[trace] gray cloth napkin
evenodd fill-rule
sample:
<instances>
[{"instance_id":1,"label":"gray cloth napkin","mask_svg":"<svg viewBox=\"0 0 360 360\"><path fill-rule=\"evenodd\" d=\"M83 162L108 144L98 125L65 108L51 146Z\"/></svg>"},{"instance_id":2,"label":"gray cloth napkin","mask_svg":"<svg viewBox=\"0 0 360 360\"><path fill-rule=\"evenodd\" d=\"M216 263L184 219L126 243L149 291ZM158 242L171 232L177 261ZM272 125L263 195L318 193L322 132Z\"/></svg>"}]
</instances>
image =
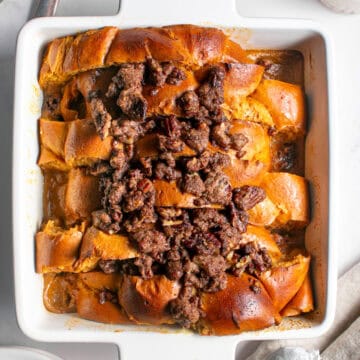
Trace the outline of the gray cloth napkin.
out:
<instances>
[{"instance_id":1,"label":"gray cloth napkin","mask_svg":"<svg viewBox=\"0 0 360 360\"><path fill-rule=\"evenodd\" d=\"M302 348L310 352L320 350L322 359L330 360L337 360L360 359L360 324L359 320L360 312L360 263L358 263L338 280L337 303L335 319L329 331L320 337L310 339L266 341L261 343L253 354L246 359L249 360L260 360L267 359L270 354L275 352L282 348ZM283 359L297 359L293 357L283 357Z\"/></svg>"},{"instance_id":2,"label":"gray cloth napkin","mask_svg":"<svg viewBox=\"0 0 360 360\"><path fill-rule=\"evenodd\" d=\"M325 350L321 355L321 360L345 360L343 359L352 360L358 360L360 357L360 318L357 318L357 320L353 322L351 326L345 331L331 344ZM358 288L354 291L360 291Z\"/></svg>"}]
</instances>

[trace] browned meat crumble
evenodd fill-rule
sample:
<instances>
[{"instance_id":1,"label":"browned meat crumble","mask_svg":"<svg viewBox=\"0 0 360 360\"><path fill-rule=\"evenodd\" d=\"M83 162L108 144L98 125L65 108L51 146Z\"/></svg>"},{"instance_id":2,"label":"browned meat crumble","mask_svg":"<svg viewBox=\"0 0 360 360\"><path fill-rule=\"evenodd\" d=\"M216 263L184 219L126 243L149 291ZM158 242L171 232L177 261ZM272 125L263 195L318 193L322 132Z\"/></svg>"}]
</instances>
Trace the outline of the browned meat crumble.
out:
<instances>
[{"instance_id":1,"label":"browned meat crumble","mask_svg":"<svg viewBox=\"0 0 360 360\"><path fill-rule=\"evenodd\" d=\"M91 105L92 117L97 131L101 138L113 137L111 159L107 162L100 162L90 169L90 173L101 177L102 209L93 213L93 225L110 234L119 233L126 234L141 254L137 259L124 261L100 260L99 267L105 274L118 273L139 275L146 280L157 274L165 274L169 279L180 281L183 286L179 297L170 303L170 311L176 321L187 328L196 323L202 315L199 305L199 291L214 292L225 289L227 281L226 272L239 277L245 270L251 274L257 274L271 268L271 260L266 251L255 243L242 243L242 233L246 232L248 220L247 211L265 198L265 192L255 185L232 189L228 176L221 170L230 164L229 156L220 152L211 153L207 148L209 141L221 150L234 149L242 156L242 150L248 141L245 135L229 135L229 122L221 108L224 98L223 84L225 71L222 66L212 66L197 91L187 91L176 100L182 114L181 118L173 115L146 118L147 103L141 94L142 86L149 85L159 88L165 84L176 85L185 79L184 73L171 63L161 63L149 58L145 64L122 64L111 81L106 94L107 98L114 98L122 113L119 118L113 119L96 93L92 94ZM220 210L208 208L187 209L155 207L155 191L153 183L155 179L175 181L179 189L194 196L196 205L217 204L222 206ZM147 134L155 134L159 155L156 160L149 157L137 158L134 154L134 143ZM176 153L181 152L186 145L197 154L189 157L176 157ZM113 294L105 291L100 294L100 302L111 301ZM255 283L250 288L255 292L260 291Z\"/></svg>"}]
</instances>

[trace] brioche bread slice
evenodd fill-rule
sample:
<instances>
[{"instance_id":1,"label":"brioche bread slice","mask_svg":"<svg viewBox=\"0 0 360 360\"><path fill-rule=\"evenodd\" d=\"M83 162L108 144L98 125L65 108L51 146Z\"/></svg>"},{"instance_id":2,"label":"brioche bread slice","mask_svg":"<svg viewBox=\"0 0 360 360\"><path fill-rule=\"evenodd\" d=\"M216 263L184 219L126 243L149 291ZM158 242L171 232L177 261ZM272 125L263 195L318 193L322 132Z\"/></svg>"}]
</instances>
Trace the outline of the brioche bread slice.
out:
<instances>
[{"instance_id":1,"label":"brioche bread slice","mask_svg":"<svg viewBox=\"0 0 360 360\"><path fill-rule=\"evenodd\" d=\"M268 79L261 82L252 95L252 97L264 104L268 109L274 121L276 127L278 131L289 130L295 134L301 136L305 134L306 127L305 118L305 99L303 91L300 86L293 84L287 83L277 80L270 80Z\"/></svg>"},{"instance_id":2,"label":"brioche bread slice","mask_svg":"<svg viewBox=\"0 0 360 360\"><path fill-rule=\"evenodd\" d=\"M223 290L213 293L203 293L201 296L201 309L205 312L205 317L201 319L197 328L202 335L229 335L247 331L259 330L280 323L281 317L272 302L264 286L256 278L244 273L239 277L228 275L227 282L227 287Z\"/></svg>"},{"instance_id":3,"label":"brioche bread slice","mask_svg":"<svg viewBox=\"0 0 360 360\"><path fill-rule=\"evenodd\" d=\"M85 232L81 246L79 259L76 265L76 270L83 272L89 271L95 268L100 259L111 260L122 260L134 258L140 255L136 249L131 244L127 236L116 234L111 235L103 232L91 225Z\"/></svg>"},{"instance_id":4,"label":"brioche bread slice","mask_svg":"<svg viewBox=\"0 0 360 360\"><path fill-rule=\"evenodd\" d=\"M311 281L309 273L308 273L303 283L298 291L294 297L290 301L281 311L281 316L294 316L314 310L314 303L312 290Z\"/></svg>"},{"instance_id":5,"label":"brioche bread slice","mask_svg":"<svg viewBox=\"0 0 360 360\"><path fill-rule=\"evenodd\" d=\"M166 324L173 324L174 322L168 311L168 306L169 302L178 296L180 289L180 285L178 282L170 280L165 275L156 275L149 279L144 279L138 276L124 276L121 283L118 293L119 302L126 312L130 319L140 324L151 324L155 325Z\"/></svg>"},{"instance_id":6,"label":"brioche bread slice","mask_svg":"<svg viewBox=\"0 0 360 360\"><path fill-rule=\"evenodd\" d=\"M302 285L307 275L310 264L310 256L309 256L299 254L290 260L278 263L268 271L261 273L259 278L269 294L277 311L281 311L297 293Z\"/></svg>"},{"instance_id":7,"label":"brioche bread slice","mask_svg":"<svg viewBox=\"0 0 360 360\"><path fill-rule=\"evenodd\" d=\"M35 237L36 243L36 270L38 273L59 272L74 272L74 266L78 257L79 249L85 228L85 224L77 225L66 230L59 227L51 220L44 225L43 229L38 232Z\"/></svg>"}]
</instances>

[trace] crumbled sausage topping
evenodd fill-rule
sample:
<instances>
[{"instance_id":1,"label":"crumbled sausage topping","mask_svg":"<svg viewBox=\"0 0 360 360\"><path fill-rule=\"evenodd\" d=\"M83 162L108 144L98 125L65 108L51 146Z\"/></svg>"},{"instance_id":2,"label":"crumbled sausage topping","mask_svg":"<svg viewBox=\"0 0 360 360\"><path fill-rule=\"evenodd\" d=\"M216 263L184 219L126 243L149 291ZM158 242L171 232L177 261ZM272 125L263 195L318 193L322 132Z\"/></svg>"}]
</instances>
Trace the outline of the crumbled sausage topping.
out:
<instances>
[{"instance_id":1,"label":"crumbled sausage topping","mask_svg":"<svg viewBox=\"0 0 360 360\"><path fill-rule=\"evenodd\" d=\"M184 92L176 101L184 116L162 115L146 118L147 104L142 94L143 85L159 88L166 84L175 85L185 79L185 73L171 62L162 63L150 58L144 64L122 64L111 81L106 93L108 99L114 98L123 115L113 119L107 111L103 101L94 93L91 99L91 114L97 131L103 140L108 135L113 136L111 157L108 162L102 161L90 168L88 172L100 177L100 189L102 193L102 209L93 212L93 225L110 234L118 233L125 234L140 253L138 258L130 260L100 260L98 267L106 274L116 273L135 274L149 280L156 274L165 274L169 279L179 281L183 287L177 299L171 301L169 308L174 320L186 327L192 327L203 315L199 306L200 292L215 292L226 288L228 273L238 276L245 271L255 276L271 267L271 257L256 242L246 243L242 235L247 230L248 218L247 211L265 198L265 190L255 185L232 189L230 180L223 170L231 166L231 157L223 152L230 149L241 157L248 140L244 134L230 134L231 124L223 113L225 66L211 66L199 88ZM156 190L153 182L158 180L175 182L179 190L194 197L194 203L199 208L189 209L155 206ZM155 136L157 156L139 157L134 155L137 141L150 133ZM113 301L111 292L104 291L99 294L99 302ZM182 156L186 146L195 152L193 156ZM260 288L253 283L251 288L256 294ZM220 209L202 207L216 204ZM218 151L211 150L210 142Z\"/></svg>"},{"instance_id":2,"label":"crumbled sausage topping","mask_svg":"<svg viewBox=\"0 0 360 360\"><path fill-rule=\"evenodd\" d=\"M144 64L134 64L127 63L119 65L118 73L113 77L106 94L107 97L118 97L116 103L119 106L125 117L135 120L142 120L145 118L147 107L147 103L142 94L142 86L145 68Z\"/></svg>"},{"instance_id":3,"label":"crumbled sausage topping","mask_svg":"<svg viewBox=\"0 0 360 360\"><path fill-rule=\"evenodd\" d=\"M233 198L235 205L241 210L249 210L257 204L265 199L266 195L265 191L261 187L255 186L250 186L246 185L239 188L234 189L234 193Z\"/></svg>"}]
</instances>

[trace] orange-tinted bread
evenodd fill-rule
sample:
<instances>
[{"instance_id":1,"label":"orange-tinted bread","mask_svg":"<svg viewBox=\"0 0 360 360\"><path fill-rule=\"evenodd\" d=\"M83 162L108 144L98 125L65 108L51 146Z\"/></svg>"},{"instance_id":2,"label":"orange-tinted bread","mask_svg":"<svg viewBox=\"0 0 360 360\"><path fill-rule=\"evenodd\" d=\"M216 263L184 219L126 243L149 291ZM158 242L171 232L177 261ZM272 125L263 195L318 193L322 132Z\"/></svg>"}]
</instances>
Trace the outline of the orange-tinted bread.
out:
<instances>
[{"instance_id":1,"label":"orange-tinted bread","mask_svg":"<svg viewBox=\"0 0 360 360\"><path fill-rule=\"evenodd\" d=\"M41 119L40 124L40 130L41 152L38 164L44 168L56 168L60 170L65 170L71 167L80 166L90 166L96 162L109 159L111 151L112 138L110 137L103 140L97 135L92 119L76 120L68 122Z\"/></svg>"},{"instance_id":2,"label":"orange-tinted bread","mask_svg":"<svg viewBox=\"0 0 360 360\"><path fill-rule=\"evenodd\" d=\"M49 43L45 51L43 58L39 76L39 85L44 89L51 83L61 83L69 77L63 75L63 62L67 51L71 45L73 40L73 36L66 36L68 37L58 38Z\"/></svg>"},{"instance_id":3,"label":"orange-tinted bread","mask_svg":"<svg viewBox=\"0 0 360 360\"><path fill-rule=\"evenodd\" d=\"M91 271L93 272L78 273L78 279L87 287L95 291L100 290L107 290L115 292L119 289L121 281L122 276L118 273L105 274L101 271Z\"/></svg>"},{"instance_id":4,"label":"orange-tinted bread","mask_svg":"<svg viewBox=\"0 0 360 360\"><path fill-rule=\"evenodd\" d=\"M240 134L244 135L247 139L247 142L241 150L244 154L241 158L242 160L253 161L253 162L260 161L265 164L269 164L270 160L270 136L269 136L266 128L260 124L255 123L255 122L239 120L233 121L229 132L231 135Z\"/></svg>"},{"instance_id":5,"label":"orange-tinted bread","mask_svg":"<svg viewBox=\"0 0 360 360\"><path fill-rule=\"evenodd\" d=\"M110 157L112 138L108 137L102 141L97 133L94 125L91 119L83 120L75 120L70 122L68 126L68 132L65 144L65 162L71 166L89 166L100 160L106 160Z\"/></svg>"},{"instance_id":6,"label":"orange-tinted bread","mask_svg":"<svg viewBox=\"0 0 360 360\"><path fill-rule=\"evenodd\" d=\"M310 256L306 256L299 254L289 261L282 262L277 264L269 270L261 274L259 278L268 292L277 311L281 311L286 305L295 295L299 290L307 275L310 263Z\"/></svg>"},{"instance_id":7,"label":"orange-tinted bread","mask_svg":"<svg viewBox=\"0 0 360 360\"><path fill-rule=\"evenodd\" d=\"M76 299L77 307L77 313L81 318L98 322L112 324L128 324L133 323L127 316L119 305L119 304L108 301L102 304L99 301L99 295L95 292L81 285L80 284Z\"/></svg>"},{"instance_id":8,"label":"orange-tinted bread","mask_svg":"<svg viewBox=\"0 0 360 360\"><path fill-rule=\"evenodd\" d=\"M163 180L156 180L153 182L156 193L155 198L155 206L159 206L164 207L172 206L184 208L193 208L198 207L192 202L197 198L193 195L188 193L182 193L175 181L170 182Z\"/></svg>"},{"instance_id":9,"label":"orange-tinted bread","mask_svg":"<svg viewBox=\"0 0 360 360\"><path fill-rule=\"evenodd\" d=\"M101 194L99 188L99 179L94 176L86 174L86 169L76 168L75 169L71 169L68 175L68 180L65 197L65 213L66 223L71 224L80 220L90 220L91 213L101 207Z\"/></svg>"},{"instance_id":10,"label":"orange-tinted bread","mask_svg":"<svg viewBox=\"0 0 360 360\"><path fill-rule=\"evenodd\" d=\"M282 254L271 233L266 229L262 227L253 226L248 224L246 232L242 234L242 239L244 243L252 242L256 242L260 248L265 248L272 259L273 263L275 263L281 258Z\"/></svg>"},{"instance_id":11,"label":"orange-tinted bread","mask_svg":"<svg viewBox=\"0 0 360 360\"><path fill-rule=\"evenodd\" d=\"M104 323L117 324L128 324L132 322L127 316L119 304L115 301L106 301L103 303L100 302L100 292L105 291L109 291L114 294L113 300L116 300L116 293L120 286L121 280L121 275L116 273L110 274L105 274L99 271L93 271L95 272L80 273L78 276L76 303L77 311L79 316L85 319Z\"/></svg>"},{"instance_id":12,"label":"orange-tinted bread","mask_svg":"<svg viewBox=\"0 0 360 360\"><path fill-rule=\"evenodd\" d=\"M76 293L76 306L79 317L86 319L104 323L117 324L127 324L132 323L116 300L116 292L120 285L121 277L119 274L105 274L101 272L88 272L90 273L79 274L78 289ZM106 299L106 301L100 301L100 292L109 291L114 294L113 297L113 301Z\"/></svg>"},{"instance_id":13,"label":"orange-tinted bread","mask_svg":"<svg viewBox=\"0 0 360 360\"><path fill-rule=\"evenodd\" d=\"M62 272L66 271L70 272L74 272L74 265L78 257L78 253L84 230L84 225L77 225L67 230L57 227L51 219L45 225L41 231L37 232L36 237L36 270L38 273L57 272Z\"/></svg>"},{"instance_id":14,"label":"orange-tinted bread","mask_svg":"<svg viewBox=\"0 0 360 360\"><path fill-rule=\"evenodd\" d=\"M303 283L297 293L285 307L281 312L281 316L294 316L314 310L314 305L312 289L310 275L308 273Z\"/></svg>"},{"instance_id":15,"label":"orange-tinted bread","mask_svg":"<svg viewBox=\"0 0 360 360\"><path fill-rule=\"evenodd\" d=\"M264 71L263 67L255 64L235 63L231 63L227 65L227 70L226 75L224 81L224 95L225 103L231 107L235 104L239 102L244 98L252 93L258 86L261 80Z\"/></svg>"},{"instance_id":16,"label":"orange-tinted bread","mask_svg":"<svg viewBox=\"0 0 360 360\"><path fill-rule=\"evenodd\" d=\"M229 178L230 183L233 188L240 187L244 185L258 185L262 180L263 175L270 169L270 138L265 127L254 122L248 121L241 121L233 121L232 126L230 129L230 134L240 134L245 135L248 141L243 148L244 155L238 158L234 150L230 150L226 153L230 156L230 165L223 169L224 172Z\"/></svg>"},{"instance_id":17,"label":"orange-tinted bread","mask_svg":"<svg viewBox=\"0 0 360 360\"><path fill-rule=\"evenodd\" d=\"M100 207L101 195L99 189L99 178L87 174L85 169L79 168L75 168L67 172L48 170L44 171L44 195L43 199L44 211L44 216L45 220L54 219L69 225L81 220L90 220L91 213Z\"/></svg>"},{"instance_id":18,"label":"orange-tinted bread","mask_svg":"<svg viewBox=\"0 0 360 360\"><path fill-rule=\"evenodd\" d=\"M55 40L49 43L44 55L39 77L39 83L43 89L50 84L56 84L63 83L76 73L111 65L129 62L144 62L148 56L160 61L171 61L180 62L195 68L204 64L224 61L233 62L231 61L249 62L244 51L240 46L229 39L221 30L190 25L176 25L159 28L137 28L120 30L114 27L107 27L97 30L90 30L75 36L69 36Z\"/></svg>"},{"instance_id":19,"label":"orange-tinted bread","mask_svg":"<svg viewBox=\"0 0 360 360\"><path fill-rule=\"evenodd\" d=\"M261 123L267 126L274 126L274 122L270 113L266 106L259 101L249 96L250 97L243 98L230 104L226 104L224 107L225 113L227 113L230 118L236 119L240 119L246 121L252 121L257 123Z\"/></svg>"},{"instance_id":20,"label":"orange-tinted bread","mask_svg":"<svg viewBox=\"0 0 360 360\"><path fill-rule=\"evenodd\" d=\"M170 280L166 277L156 275L148 280L143 279L137 276L124 276L118 294L119 302L126 312L130 319L142 324L153 324L157 325L162 324L171 324L175 322L171 317L167 307L169 302L178 296L180 289L180 283Z\"/></svg>"},{"instance_id":21,"label":"orange-tinted bread","mask_svg":"<svg viewBox=\"0 0 360 360\"><path fill-rule=\"evenodd\" d=\"M40 72L39 79L40 86L44 88L50 83L60 83L65 81L75 73L95 68L104 66L105 57L108 52L111 42L119 29L112 27L107 27L97 30L90 30L75 36L69 36L52 41L48 46L45 52Z\"/></svg>"},{"instance_id":22,"label":"orange-tinted bread","mask_svg":"<svg viewBox=\"0 0 360 360\"><path fill-rule=\"evenodd\" d=\"M247 96L253 92L258 85L261 79L263 71L263 67L255 64L233 63L225 67L224 90L224 103L223 107L226 114L231 118L261 122L269 125L273 125L271 116L264 106L261 107L257 101ZM114 71L107 70L95 74L94 70L79 74L72 80L65 85L62 98L60 104L61 115L65 121L69 121L77 119L90 117L90 96L91 91L100 91L101 94L105 94L109 85L111 78L110 74L114 75ZM179 116L183 115L177 101L184 92L196 90L200 84L195 72L190 70L185 67L181 68L185 75L185 79L176 86L166 83L154 91L154 87L146 84L143 88L143 95L147 102L147 116L158 115L168 115L173 114ZM105 103L109 103L109 100L104 95L100 96Z\"/></svg>"},{"instance_id":23,"label":"orange-tinted bread","mask_svg":"<svg viewBox=\"0 0 360 360\"><path fill-rule=\"evenodd\" d=\"M276 80L263 80L256 89L256 90L251 96L264 104L268 109L271 114L277 129L279 131L287 129L295 134L304 135L306 126L305 119L305 103L304 94L300 86Z\"/></svg>"},{"instance_id":24,"label":"orange-tinted bread","mask_svg":"<svg viewBox=\"0 0 360 360\"><path fill-rule=\"evenodd\" d=\"M276 206L281 210L277 220L278 224L284 224L291 222L301 227L306 226L309 221L309 205L308 198L309 200L307 182L305 178L293 174L285 173L269 173L264 176L261 185L264 189L267 195Z\"/></svg>"},{"instance_id":25,"label":"orange-tinted bread","mask_svg":"<svg viewBox=\"0 0 360 360\"><path fill-rule=\"evenodd\" d=\"M262 226L270 226L279 227L288 226L303 227L307 225L309 221L309 212L308 191L306 179L302 177L293 174L280 172L265 174L260 184L265 191L267 196L265 200L259 203L249 211L249 220L251 224Z\"/></svg>"},{"instance_id":26,"label":"orange-tinted bread","mask_svg":"<svg viewBox=\"0 0 360 360\"><path fill-rule=\"evenodd\" d=\"M276 220L279 215L281 210L271 201L269 197L266 197L265 199L257 204L252 208L248 210L249 219L249 223L253 225L260 226L270 226L276 223Z\"/></svg>"},{"instance_id":27,"label":"orange-tinted bread","mask_svg":"<svg viewBox=\"0 0 360 360\"><path fill-rule=\"evenodd\" d=\"M79 92L77 88L77 83L76 79L73 79L64 86L62 97L60 103L60 112L63 119L66 122L72 121L76 119L79 119L79 113L73 107L72 109L72 104L78 96Z\"/></svg>"},{"instance_id":28,"label":"orange-tinted bread","mask_svg":"<svg viewBox=\"0 0 360 360\"><path fill-rule=\"evenodd\" d=\"M72 313L76 312L76 304L77 278L77 274L67 273L47 273L43 275L44 284L43 293L43 301L45 306L48 311L55 313Z\"/></svg>"},{"instance_id":29,"label":"orange-tinted bread","mask_svg":"<svg viewBox=\"0 0 360 360\"><path fill-rule=\"evenodd\" d=\"M117 234L109 235L92 226L87 229L84 235L81 247L79 259L77 265L77 269L81 271L88 271L96 267L98 261L102 259L107 260L122 260L129 259L139 256L138 251L131 245L127 236Z\"/></svg>"},{"instance_id":30,"label":"orange-tinted bread","mask_svg":"<svg viewBox=\"0 0 360 360\"><path fill-rule=\"evenodd\" d=\"M112 41L118 32L118 29L111 27L105 27L98 30L90 30L76 36L66 54L63 63L63 73L71 75L80 71L84 71L84 69L91 69L101 67L105 60L105 58L108 53Z\"/></svg>"},{"instance_id":31,"label":"orange-tinted bread","mask_svg":"<svg viewBox=\"0 0 360 360\"><path fill-rule=\"evenodd\" d=\"M262 284L253 277L244 273L240 277L228 276L227 287L223 290L213 293L203 293L201 296L201 308L205 313L205 317L200 321L199 330L203 335L225 335L236 334L241 332L262 329L278 323L281 318L277 311L274 307L269 296ZM257 287L251 289L252 285Z\"/></svg>"},{"instance_id":32,"label":"orange-tinted bread","mask_svg":"<svg viewBox=\"0 0 360 360\"><path fill-rule=\"evenodd\" d=\"M257 185L263 188L266 193L266 198L248 211L250 224L258 226L287 227L294 227L301 228L307 225L309 220L309 214L308 193L306 180L302 177L293 174L285 173L266 173L262 176L255 172L253 178L244 179L244 172L239 171L242 169L239 165L242 161L233 156L231 166L224 168L224 172L229 178L230 183L233 188L245 185ZM186 208L208 207L221 208L222 206L213 204L198 206L193 203L196 197L191 194L181 192L175 181L169 182L162 180L155 180L154 185L156 192L155 206L172 206ZM254 164L263 164L255 162Z\"/></svg>"},{"instance_id":33,"label":"orange-tinted bread","mask_svg":"<svg viewBox=\"0 0 360 360\"><path fill-rule=\"evenodd\" d=\"M57 156L61 158L65 158L64 157L65 142L67 133L67 125L65 122L49 120L41 118L39 121L40 141L43 147L49 150Z\"/></svg>"},{"instance_id":34,"label":"orange-tinted bread","mask_svg":"<svg viewBox=\"0 0 360 360\"><path fill-rule=\"evenodd\" d=\"M71 168L65 163L63 159L57 156L51 151L42 145L40 147L40 154L37 163L43 170L52 170L67 171Z\"/></svg>"}]
</instances>

